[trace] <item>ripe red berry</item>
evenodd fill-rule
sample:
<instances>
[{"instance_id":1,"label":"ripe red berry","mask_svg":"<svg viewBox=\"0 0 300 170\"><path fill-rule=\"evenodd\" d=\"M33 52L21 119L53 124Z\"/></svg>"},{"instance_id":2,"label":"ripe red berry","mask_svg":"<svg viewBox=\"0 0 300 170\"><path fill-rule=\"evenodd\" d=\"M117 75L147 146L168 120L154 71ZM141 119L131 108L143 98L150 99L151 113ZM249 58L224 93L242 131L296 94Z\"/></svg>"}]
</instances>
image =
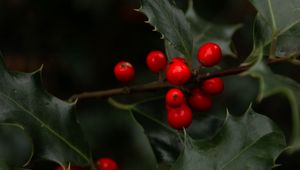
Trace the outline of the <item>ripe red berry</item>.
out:
<instances>
[{"instance_id":1,"label":"ripe red berry","mask_svg":"<svg viewBox=\"0 0 300 170\"><path fill-rule=\"evenodd\" d=\"M182 63L186 64L186 62L185 58L179 57L176 57L172 58L171 62L175 63L176 62Z\"/></svg>"},{"instance_id":2,"label":"ripe red berry","mask_svg":"<svg viewBox=\"0 0 300 170\"><path fill-rule=\"evenodd\" d=\"M188 102L191 107L196 110L201 111L205 111L209 110L212 106L212 99L209 95L204 93L200 88L194 88L191 95L188 99Z\"/></svg>"},{"instance_id":3,"label":"ripe red berry","mask_svg":"<svg viewBox=\"0 0 300 170\"><path fill-rule=\"evenodd\" d=\"M153 51L149 53L147 57L146 62L148 67L152 72L156 73L162 70L166 67L167 61L166 56L160 51Z\"/></svg>"},{"instance_id":4,"label":"ripe red berry","mask_svg":"<svg viewBox=\"0 0 300 170\"><path fill-rule=\"evenodd\" d=\"M190 79L191 75L190 69L189 68L185 63L179 62L172 62L168 64L168 67L166 73L166 78L169 83L175 85L181 85L185 83Z\"/></svg>"},{"instance_id":5,"label":"ripe red berry","mask_svg":"<svg viewBox=\"0 0 300 170\"><path fill-rule=\"evenodd\" d=\"M221 60L222 56L222 52L220 46L214 43L209 42L204 44L199 48L198 53L198 61L204 66L211 67L218 64Z\"/></svg>"},{"instance_id":6,"label":"ripe red berry","mask_svg":"<svg viewBox=\"0 0 300 170\"><path fill-rule=\"evenodd\" d=\"M190 108L185 104L183 104L178 108L173 108L167 109L167 117L168 123L172 128L180 130L178 129L180 129L189 127L192 121L192 112Z\"/></svg>"},{"instance_id":7,"label":"ripe red berry","mask_svg":"<svg viewBox=\"0 0 300 170\"><path fill-rule=\"evenodd\" d=\"M113 160L109 158L101 158L97 160L97 162L98 170L118 170L118 166L116 162Z\"/></svg>"},{"instance_id":8,"label":"ripe red berry","mask_svg":"<svg viewBox=\"0 0 300 170\"><path fill-rule=\"evenodd\" d=\"M84 170L84 168L82 167L76 166L72 166L71 165L70 170ZM57 166L55 170L64 170L63 167L59 166L58 167Z\"/></svg>"},{"instance_id":9,"label":"ripe red berry","mask_svg":"<svg viewBox=\"0 0 300 170\"><path fill-rule=\"evenodd\" d=\"M59 166L54 169L56 170L64 170L63 167Z\"/></svg>"},{"instance_id":10,"label":"ripe red berry","mask_svg":"<svg viewBox=\"0 0 300 170\"><path fill-rule=\"evenodd\" d=\"M124 61L122 61L120 62L115 65L114 72L116 78L121 82L126 83L130 81L134 78L135 71L133 66L128 62Z\"/></svg>"},{"instance_id":11,"label":"ripe red berry","mask_svg":"<svg viewBox=\"0 0 300 170\"><path fill-rule=\"evenodd\" d=\"M205 93L206 92L208 94L212 95L216 95L222 93L224 89L224 83L222 79L220 78L213 78L203 81L201 87Z\"/></svg>"},{"instance_id":12,"label":"ripe red berry","mask_svg":"<svg viewBox=\"0 0 300 170\"><path fill-rule=\"evenodd\" d=\"M166 102L167 106L174 107L178 107L184 103L185 103L185 97L183 93L180 89L174 88L172 89L171 89L167 92L166 97Z\"/></svg>"}]
</instances>

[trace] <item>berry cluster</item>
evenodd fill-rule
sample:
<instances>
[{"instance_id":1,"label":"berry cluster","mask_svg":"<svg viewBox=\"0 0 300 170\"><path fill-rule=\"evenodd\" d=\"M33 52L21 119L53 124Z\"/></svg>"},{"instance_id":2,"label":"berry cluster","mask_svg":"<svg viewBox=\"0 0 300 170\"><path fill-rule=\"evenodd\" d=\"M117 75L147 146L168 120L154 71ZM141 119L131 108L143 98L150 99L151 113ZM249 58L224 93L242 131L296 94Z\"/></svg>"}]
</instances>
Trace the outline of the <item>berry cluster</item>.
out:
<instances>
[{"instance_id":1,"label":"berry cluster","mask_svg":"<svg viewBox=\"0 0 300 170\"><path fill-rule=\"evenodd\" d=\"M118 170L118 166L116 162L113 160L109 158L100 158L97 160L97 164L98 170ZM72 166L71 165L70 170L85 170L85 168L83 167L76 166ZM64 168L59 166L59 167L56 168L56 170L63 170Z\"/></svg>"},{"instance_id":2,"label":"berry cluster","mask_svg":"<svg viewBox=\"0 0 300 170\"><path fill-rule=\"evenodd\" d=\"M178 57L172 58L172 60L168 62L166 56L160 51L153 51L148 54L146 61L148 67L152 72L157 73L161 71L165 71L165 77L168 82L176 87L169 90L166 95L166 101L167 119L169 124L172 128L177 129L187 128L191 124L192 120L192 112L191 108L198 111L206 111L211 108L213 103L212 96L222 93L224 88L224 84L222 79L217 77L205 80L201 82L198 86L193 88L189 90L190 94L186 100L185 95L181 89L177 87L182 85L186 84L191 77L191 71L188 64L184 58ZM222 53L221 49L218 44L213 43L209 42L202 45L198 50L197 58L200 64L205 67L212 67L216 65L220 62L222 57ZM126 83L133 79L135 71L132 65L128 62L123 61L116 64L114 72L116 77L120 82Z\"/></svg>"}]
</instances>

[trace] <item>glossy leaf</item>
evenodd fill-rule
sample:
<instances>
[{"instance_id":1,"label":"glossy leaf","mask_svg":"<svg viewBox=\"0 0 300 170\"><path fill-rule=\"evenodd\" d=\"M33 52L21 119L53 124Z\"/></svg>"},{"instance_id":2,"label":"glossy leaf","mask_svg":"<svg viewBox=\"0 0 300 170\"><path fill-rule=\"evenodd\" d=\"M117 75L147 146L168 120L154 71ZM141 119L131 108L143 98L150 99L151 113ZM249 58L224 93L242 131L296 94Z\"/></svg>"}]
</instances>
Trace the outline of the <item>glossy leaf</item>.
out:
<instances>
[{"instance_id":1,"label":"glossy leaf","mask_svg":"<svg viewBox=\"0 0 300 170\"><path fill-rule=\"evenodd\" d=\"M263 51L266 39L265 36L272 36L272 34L268 29L264 29L264 25L266 25L267 24L265 20L260 20L260 14L257 14L256 18L254 22L253 31L253 49L251 53L246 59L243 63L242 65L249 65L254 64L258 61L259 57L264 55Z\"/></svg>"},{"instance_id":2,"label":"glossy leaf","mask_svg":"<svg viewBox=\"0 0 300 170\"><path fill-rule=\"evenodd\" d=\"M266 55L269 55L272 41L275 47L275 51L274 55L278 57L294 57L300 54L300 1L296 0L288 0L284 1L278 0L251 0L251 2L255 7L259 11L255 21L254 25L254 51L256 50L255 47L258 47L256 39L260 39L263 43L263 46L266 47L264 51ZM243 64L253 64L258 56L250 55L251 59L248 58Z\"/></svg>"},{"instance_id":3,"label":"glossy leaf","mask_svg":"<svg viewBox=\"0 0 300 170\"><path fill-rule=\"evenodd\" d=\"M186 16L188 20L191 24L192 31L194 39L194 53L195 55L199 46L206 42L213 42L219 44L221 47L223 55L227 55L236 56L232 50L231 46L232 38L233 34L242 26L240 24L236 25L225 25L217 24L210 22L206 21L199 16L194 9L193 2L193 0L189 0L189 7L186 13Z\"/></svg>"},{"instance_id":4,"label":"glossy leaf","mask_svg":"<svg viewBox=\"0 0 300 170\"><path fill-rule=\"evenodd\" d=\"M8 163L13 165L17 165L21 167L25 165L31 160L33 152L32 140L31 139L25 131L23 127L17 124L0 124L0 160L4 160Z\"/></svg>"},{"instance_id":5,"label":"glossy leaf","mask_svg":"<svg viewBox=\"0 0 300 170\"><path fill-rule=\"evenodd\" d=\"M141 6L138 10L145 14L148 18L148 22L156 28L154 30L159 32L162 34L162 38L166 39L173 47L182 53L185 57L190 58L192 54L193 44L193 40L189 24L182 10L177 8L167 0L141 0Z\"/></svg>"},{"instance_id":6,"label":"glossy leaf","mask_svg":"<svg viewBox=\"0 0 300 170\"><path fill-rule=\"evenodd\" d=\"M262 62L257 62L249 71L244 74L249 75L259 80L259 95L258 99L261 100L272 95L278 94L282 94L287 97L290 103L292 112L292 124L293 122L292 131L292 137L291 144L292 146L290 147L291 151L295 150L300 148L300 92L299 94L300 89L300 85L295 81L287 77L276 74L275 74Z\"/></svg>"},{"instance_id":7,"label":"glossy leaf","mask_svg":"<svg viewBox=\"0 0 300 170\"><path fill-rule=\"evenodd\" d=\"M112 99L110 99L110 103L112 103L115 107L127 110L129 110L133 115L138 124L140 124L148 138L156 157L158 163L164 163L171 164L176 160L183 148L183 136L182 132L170 128L168 124L166 119L167 115L165 107L165 102L161 99L150 99L145 101L130 105L123 105ZM213 110L211 114L210 112L206 115L194 112L194 117L192 125L187 129L189 134L198 139L201 139L213 136L219 128L224 120L223 114L217 115Z\"/></svg>"},{"instance_id":8,"label":"glossy leaf","mask_svg":"<svg viewBox=\"0 0 300 170\"><path fill-rule=\"evenodd\" d=\"M20 168L13 166L12 166L3 161L0 161L0 169L3 170L29 170L27 169Z\"/></svg>"},{"instance_id":9,"label":"glossy leaf","mask_svg":"<svg viewBox=\"0 0 300 170\"><path fill-rule=\"evenodd\" d=\"M192 52L192 56L193 64L194 66L198 66L198 62L196 59L196 57L198 49L203 43L208 42L212 42L216 43L221 46L222 52L223 55L227 55L231 56L236 57L236 55L233 51L231 47L232 39L233 34L242 26L240 24L234 25L225 25L217 24L210 22L206 21L199 16L194 9L193 2L193 0L189 0L189 6L185 14L187 19L190 24L191 28L191 32L189 33L193 35L193 46L194 48ZM165 47L168 58L170 59L174 57L182 56L182 54L166 41L165 43Z\"/></svg>"},{"instance_id":10,"label":"glossy leaf","mask_svg":"<svg viewBox=\"0 0 300 170\"><path fill-rule=\"evenodd\" d=\"M164 106L164 102L159 99L149 99L149 100L130 105L124 105L113 99L109 99L109 101L113 106L117 108L126 110L130 112L136 121L142 128L145 134L148 138L153 150L156 157L158 163L170 163L174 162L177 158L182 149L182 143L179 137L180 134L175 130L169 127L166 121L166 116Z\"/></svg>"},{"instance_id":11,"label":"glossy leaf","mask_svg":"<svg viewBox=\"0 0 300 170\"><path fill-rule=\"evenodd\" d=\"M283 34L294 26L298 23L300 22L300 2L297 0L285 0L284 3L280 0L250 0L250 1L255 7L262 18L267 22L272 31L275 37ZM269 40L270 42L270 38L269 36Z\"/></svg>"},{"instance_id":12,"label":"glossy leaf","mask_svg":"<svg viewBox=\"0 0 300 170\"><path fill-rule=\"evenodd\" d=\"M226 120L222 128L217 135L210 139L200 140L194 140L190 138L187 139L185 149L184 151L171 169L174 170L198 170L202 169L209 170L226 170L241 169L262 170L271 169L275 164L275 160L284 148L285 146L285 140L283 134L270 119L262 115L256 113L250 108L242 117L234 117L228 113Z\"/></svg>"},{"instance_id":13,"label":"glossy leaf","mask_svg":"<svg viewBox=\"0 0 300 170\"><path fill-rule=\"evenodd\" d=\"M90 162L88 147L85 141L79 125L75 117L74 109L74 105L63 101L47 93L42 87L41 82L40 70L32 73L23 73L11 72L7 70L1 57L0 62L0 113L0 123L16 123L25 128L24 129L32 139L34 146L34 153L36 158L50 160L58 163L64 165L70 162L73 164L86 164Z\"/></svg>"}]
</instances>

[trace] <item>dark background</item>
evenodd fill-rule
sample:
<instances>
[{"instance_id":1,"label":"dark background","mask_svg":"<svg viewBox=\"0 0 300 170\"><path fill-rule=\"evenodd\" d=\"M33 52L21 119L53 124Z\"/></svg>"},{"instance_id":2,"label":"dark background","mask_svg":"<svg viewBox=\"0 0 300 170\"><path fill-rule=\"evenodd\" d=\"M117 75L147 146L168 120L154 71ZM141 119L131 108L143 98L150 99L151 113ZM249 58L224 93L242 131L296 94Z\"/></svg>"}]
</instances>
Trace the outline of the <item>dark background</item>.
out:
<instances>
[{"instance_id":1,"label":"dark background","mask_svg":"<svg viewBox=\"0 0 300 170\"><path fill-rule=\"evenodd\" d=\"M43 63L43 82L46 89L59 98L66 99L73 94L85 91L102 90L121 86L115 79L113 75L113 66L120 60L128 60L136 67L137 77L132 84L141 83L157 77L146 70L145 58L149 51L155 49L164 50L163 43L158 33L152 31L152 27L144 23L145 17L141 14L132 10L139 7L138 0L0 0L0 48L4 56L5 61L10 69L29 72L39 68ZM127 114L118 110L113 111L104 100L93 99L78 102L78 117L91 143L95 159L104 156L108 156L117 160L122 169L132 170L137 169L152 170L153 156L146 139L142 132ZM252 23L256 12L247 0L200 0L194 2L200 15L209 21L230 24L242 23L243 27L234 35L234 40L239 57L235 62L240 62L250 53L252 46ZM266 100L261 104L255 106L258 111L265 113L276 121L283 130L289 135L290 115L281 113L289 113L288 102L279 96ZM299 169L299 153L290 157L282 156L278 162L285 165L281 168L276 169ZM274 66L281 73L288 74L297 79L298 68L283 64ZM48 162L38 161L28 166L35 169L45 169L45 163L50 170L57 165ZM177 5L184 9L188 6L186 1L178 0Z\"/></svg>"}]
</instances>

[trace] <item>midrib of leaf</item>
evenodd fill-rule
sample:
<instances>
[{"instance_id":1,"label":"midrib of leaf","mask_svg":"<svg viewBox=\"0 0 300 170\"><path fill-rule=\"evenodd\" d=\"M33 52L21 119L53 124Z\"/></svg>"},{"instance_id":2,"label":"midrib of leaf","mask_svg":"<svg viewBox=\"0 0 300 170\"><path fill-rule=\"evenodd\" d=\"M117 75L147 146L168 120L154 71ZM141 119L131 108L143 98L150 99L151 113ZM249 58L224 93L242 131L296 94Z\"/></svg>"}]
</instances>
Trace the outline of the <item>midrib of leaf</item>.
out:
<instances>
[{"instance_id":1,"label":"midrib of leaf","mask_svg":"<svg viewBox=\"0 0 300 170\"><path fill-rule=\"evenodd\" d=\"M300 19L295 21L295 22L292 23L281 30L282 31L276 32L278 31L277 24L275 19L275 15L274 14L272 5L271 0L268 0L268 5L271 17L272 27L272 33L273 38L276 38L288 31L288 30L300 22ZM300 8L299 6L299 8L295 8L295 10L299 10ZM268 41L268 43L272 42L270 41L272 40Z\"/></svg>"},{"instance_id":2,"label":"midrib of leaf","mask_svg":"<svg viewBox=\"0 0 300 170\"><path fill-rule=\"evenodd\" d=\"M41 127L45 128L55 136L65 143L68 146L77 153L88 162L89 162L89 158L84 154L77 148L69 142L62 136L54 130L48 125L42 121L42 120L35 116L35 113L30 111L9 96L5 94L2 92L0 92L0 95L4 96L6 98L13 103L22 110L26 113L30 115L33 118L41 124Z\"/></svg>"},{"instance_id":3,"label":"midrib of leaf","mask_svg":"<svg viewBox=\"0 0 300 170\"><path fill-rule=\"evenodd\" d=\"M143 101L135 103L136 104L124 104L117 101L112 98L109 98L108 101L111 105L119 109L126 110L133 114L132 110L144 117L150 120L164 128L169 131L175 134L178 132L170 128L163 123L157 119L153 118L143 111L137 108L137 105L141 104L147 101L155 100L159 98L162 98L162 96L158 96L160 97L155 97L148 99L143 100Z\"/></svg>"},{"instance_id":4,"label":"midrib of leaf","mask_svg":"<svg viewBox=\"0 0 300 170\"><path fill-rule=\"evenodd\" d=\"M268 0L268 5L271 17L272 27L273 35L277 30L277 24L276 23L274 14L271 2L271 0Z\"/></svg>"},{"instance_id":5,"label":"midrib of leaf","mask_svg":"<svg viewBox=\"0 0 300 170\"><path fill-rule=\"evenodd\" d=\"M186 44L183 38L176 28L171 26L170 28L174 31L176 35L179 39L181 43L183 48L184 48L184 53L189 56L187 57L189 58L191 57L191 53L189 49L186 46ZM162 35L162 39L167 39L173 47L177 48L177 45L171 41L170 40L169 38L165 36L162 32L159 31L156 25L152 22L154 24L150 24L153 25L155 29L153 30L156 31L157 31L161 33ZM172 16L167 12L166 11L167 17L168 17L170 22L171 22L171 25L175 25L174 21L174 17L170 17ZM151 23L151 19L148 15L149 19L149 23ZM143 5L142 5L140 9L143 9ZM172 6L170 3L169 5L172 7ZM158 6L160 5L158 4L157 4ZM173 8L175 8L174 6Z\"/></svg>"},{"instance_id":6,"label":"midrib of leaf","mask_svg":"<svg viewBox=\"0 0 300 170\"><path fill-rule=\"evenodd\" d=\"M187 48L184 40L180 33L179 33L177 29L174 28L176 27L171 27L175 32L179 38L182 44L186 54L188 55L188 59L189 58L191 57L190 50L187 49L189 48ZM167 13L168 17L171 18L171 23L172 21L173 25L175 25L174 21L174 17L172 17L168 14L170 13ZM170 6L172 6L171 3ZM171 44L173 44L172 41Z\"/></svg>"},{"instance_id":7,"label":"midrib of leaf","mask_svg":"<svg viewBox=\"0 0 300 170\"><path fill-rule=\"evenodd\" d=\"M204 37L206 32L212 27L212 24L207 24L203 30L201 34L198 35L196 39L200 39Z\"/></svg>"},{"instance_id":8,"label":"midrib of leaf","mask_svg":"<svg viewBox=\"0 0 300 170\"><path fill-rule=\"evenodd\" d=\"M141 115L147 118L152 121L161 126L167 130L175 134L176 134L178 133L174 130L170 128L160 121L150 116L139 109L135 107L130 110L131 112L131 110L135 111Z\"/></svg>"},{"instance_id":9,"label":"midrib of leaf","mask_svg":"<svg viewBox=\"0 0 300 170\"><path fill-rule=\"evenodd\" d=\"M299 20L297 20L283 29L278 33L278 36L281 35L286 32L291 28L300 22L300 18Z\"/></svg>"},{"instance_id":10,"label":"midrib of leaf","mask_svg":"<svg viewBox=\"0 0 300 170\"><path fill-rule=\"evenodd\" d=\"M220 169L221 170L222 170L232 162L237 159L244 153L247 151L253 146L262 138L270 134L271 134L273 133L270 133L266 134L262 136L253 142L242 150L235 156L230 160L223 165ZM274 134L276 133L274 132L273 132Z\"/></svg>"}]
</instances>

